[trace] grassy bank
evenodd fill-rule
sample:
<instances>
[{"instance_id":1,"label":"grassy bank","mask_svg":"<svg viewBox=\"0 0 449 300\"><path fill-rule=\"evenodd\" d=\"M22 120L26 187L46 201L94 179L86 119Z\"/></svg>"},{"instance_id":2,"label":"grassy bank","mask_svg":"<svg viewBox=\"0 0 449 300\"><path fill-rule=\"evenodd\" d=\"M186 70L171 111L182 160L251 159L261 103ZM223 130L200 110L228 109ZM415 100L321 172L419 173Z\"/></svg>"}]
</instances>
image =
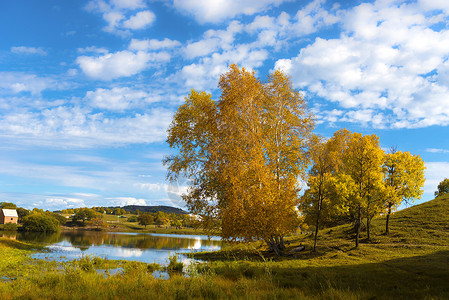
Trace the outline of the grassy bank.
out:
<instances>
[{"instance_id":1,"label":"grassy bank","mask_svg":"<svg viewBox=\"0 0 449 300\"><path fill-rule=\"evenodd\" d=\"M155 279L151 274L155 267L140 263L109 261L97 259L69 263L65 265L29 259L29 254L33 252L34 246L0 238L0 248L6 259L2 259L0 265L2 280L0 284L0 298L48 298L67 299L82 298L87 299L110 298L145 299L220 299L224 298L247 299L397 299L449 299L449 202L449 198L442 198L395 213L391 220L391 235L383 235L385 219L379 218L373 221L373 237L371 241L364 240L358 249L354 249L350 226L341 226L323 230L319 240L317 253L310 252L313 237L299 234L288 238L290 249L302 244L306 246L306 250L289 257L277 257L267 252L262 243L229 245L219 252L194 254L198 258L208 260L207 263L195 264L185 267L187 277L179 273L171 273L169 280ZM106 270L120 266L123 271L109 276L103 272L96 273L95 269Z\"/></svg>"}]
</instances>

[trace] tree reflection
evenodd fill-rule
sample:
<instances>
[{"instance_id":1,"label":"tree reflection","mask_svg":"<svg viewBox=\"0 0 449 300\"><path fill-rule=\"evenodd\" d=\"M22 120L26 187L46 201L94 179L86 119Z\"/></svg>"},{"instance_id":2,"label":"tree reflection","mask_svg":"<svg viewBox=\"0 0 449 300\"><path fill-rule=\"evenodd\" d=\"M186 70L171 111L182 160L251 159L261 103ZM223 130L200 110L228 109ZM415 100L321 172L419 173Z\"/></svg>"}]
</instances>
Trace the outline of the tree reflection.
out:
<instances>
[{"instance_id":1,"label":"tree reflection","mask_svg":"<svg viewBox=\"0 0 449 300\"><path fill-rule=\"evenodd\" d=\"M51 244L59 243L64 241L69 243L74 247L84 250L88 249L93 246L100 246L104 245L113 247L134 248L143 250L147 249L168 250L211 248L219 248L221 245L221 241L204 239L194 236L161 236L145 234L128 234L110 233L98 231L70 231L68 232L47 233L39 232L27 232L20 234L20 240L38 243Z\"/></svg>"}]
</instances>

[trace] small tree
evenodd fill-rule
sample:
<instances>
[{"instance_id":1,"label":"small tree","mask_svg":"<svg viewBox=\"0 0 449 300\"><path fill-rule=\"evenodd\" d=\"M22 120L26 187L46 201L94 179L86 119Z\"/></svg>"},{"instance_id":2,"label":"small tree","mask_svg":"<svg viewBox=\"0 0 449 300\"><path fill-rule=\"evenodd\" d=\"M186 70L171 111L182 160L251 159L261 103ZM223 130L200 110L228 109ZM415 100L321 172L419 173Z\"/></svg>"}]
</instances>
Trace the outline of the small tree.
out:
<instances>
[{"instance_id":1,"label":"small tree","mask_svg":"<svg viewBox=\"0 0 449 300\"><path fill-rule=\"evenodd\" d=\"M154 221L154 219L152 215L146 213L138 216L138 220L140 225L144 225L146 229L146 226L152 224Z\"/></svg>"},{"instance_id":2,"label":"small tree","mask_svg":"<svg viewBox=\"0 0 449 300\"><path fill-rule=\"evenodd\" d=\"M367 237L370 238L370 221L379 211L379 203L377 195L383 186L383 176L381 167L384 159L384 153L379 144L379 138L375 135L368 135L364 136L359 133L353 133L348 143L348 146L343 155L342 166L342 170L345 176L340 177L341 181L339 190L348 192L346 199L348 200L347 204L350 210L355 216L356 234L355 243L355 247L358 248L362 222L362 218L366 216L367 224Z\"/></svg>"},{"instance_id":3,"label":"small tree","mask_svg":"<svg viewBox=\"0 0 449 300\"><path fill-rule=\"evenodd\" d=\"M447 178L440 182L437 188L438 189L435 193L435 197L438 197L449 193L449 179Z\"/></svg>"},{"instance_id":4,"label":"small tree","mask_svg":"<svg viewBox=\"0 0 449 300\"><path fill-rule=\"evenodd\" d=\"M129 222L138 222L138 217L136 216L131 216L126 220Z\"/></svg>"},{"instance_id":5,"label":"small tree","mask_svg":"<svg viewBox=\"0 0 449 300\"><path fill-rule=\"evenodd\" d=\"M425 167L424 162L418 155L414 156L407 152L396 151L393 147L391 152L385 156L385 160L383 166L385 189L385 197L384 206L387 211L386 222L386 234L389 234L389 222L392 211L398 207L403 201L410 202L420 198L423 192L422 188L425 181L424 175Z\"/></svg>"},{"instance_id":6,"label":"small tree","mask_svg":"<svg viewBox=\"0 0 449 300\"><path fill-rule=\"evenodd\" d=\"M87 208L81 208L79 209L78 209L72 218L73 221L82 221L84 225L85 223L85 221L89 221L94 218L99 216L99 212L98 214L95 210Z\"/></svg>"},{"instance_id":7,"label":"small tree","mask_svg":"<svg viewBox=\"0 0 449 300\"><path fill-rule=\"evenodd\" d=\"M104 228L108 227L108 225L102 218L96 217L89 221L89 224L93 226L96 226L97 229Z\"/></svg>"}]
</instances>

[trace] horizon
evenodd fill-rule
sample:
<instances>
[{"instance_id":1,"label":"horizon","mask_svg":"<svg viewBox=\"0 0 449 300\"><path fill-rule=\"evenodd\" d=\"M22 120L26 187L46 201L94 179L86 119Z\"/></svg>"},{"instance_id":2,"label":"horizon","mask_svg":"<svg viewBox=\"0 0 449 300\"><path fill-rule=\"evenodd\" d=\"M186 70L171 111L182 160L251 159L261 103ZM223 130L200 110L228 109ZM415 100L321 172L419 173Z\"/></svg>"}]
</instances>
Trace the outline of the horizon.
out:
<instances>
[{"instance_id":1,"label":"horizon","mask_svg":"<svg viewBox=\"0 0 449 300\"><path fill-rule=\"evenodd\" d=\"M233 63L253 70L263 80L273 69L281 69L289 74L295 88L302 91L317 120L315 132L328 138L337 130L345 127L354 132L378 135L383 150L393 147L421 156L427 167L424 194L417 204L433 199L438 183L449 176L449 141L446 137L449 121L449 3L419 0L413 1L297 1L277 0L216 2L212 1L142 0L110 0L56 1L7 0L0 4L0 27L3 42L0 48L0 156L0 199L28 209L36 207L51 211L78 207L139 205L148 206L168 206L186 209L179 195L187 190L188 180L183 178L174 183L165 181L166 171L160 160L173 151L165 144L166 130L175 111L192 88L209 92L215 100L219 98L218 77Z\"/></svg>"}]
</instances>

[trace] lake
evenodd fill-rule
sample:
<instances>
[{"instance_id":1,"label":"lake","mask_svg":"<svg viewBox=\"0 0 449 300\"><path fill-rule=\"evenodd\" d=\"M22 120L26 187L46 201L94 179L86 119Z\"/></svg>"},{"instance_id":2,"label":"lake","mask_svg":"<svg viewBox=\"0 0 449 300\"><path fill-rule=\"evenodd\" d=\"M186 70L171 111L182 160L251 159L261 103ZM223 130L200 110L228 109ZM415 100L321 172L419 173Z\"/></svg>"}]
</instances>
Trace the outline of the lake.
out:
<instances>
[{"instance_id":1,"label":"lake","mask_svg":"<svg viewBox=\"0 0 449 300\"><path fill-rule=\"evenodd\" d=\"M93 255L109 259L131 260L164 265L168 264L168 256L178 253L179 260L190 261L181 253L188 253L196 251L211 251L220 250L221 246L221 241L219 237L209 237L201 235L183 235L171 234L139 233L84 231L65 231L56 233L18 232L15 239L22 241L37 243L44 245L52 251L35 254L33 257L41 259L63 261L75 259L85 255Z\"/></svg>"}]
</instances>

